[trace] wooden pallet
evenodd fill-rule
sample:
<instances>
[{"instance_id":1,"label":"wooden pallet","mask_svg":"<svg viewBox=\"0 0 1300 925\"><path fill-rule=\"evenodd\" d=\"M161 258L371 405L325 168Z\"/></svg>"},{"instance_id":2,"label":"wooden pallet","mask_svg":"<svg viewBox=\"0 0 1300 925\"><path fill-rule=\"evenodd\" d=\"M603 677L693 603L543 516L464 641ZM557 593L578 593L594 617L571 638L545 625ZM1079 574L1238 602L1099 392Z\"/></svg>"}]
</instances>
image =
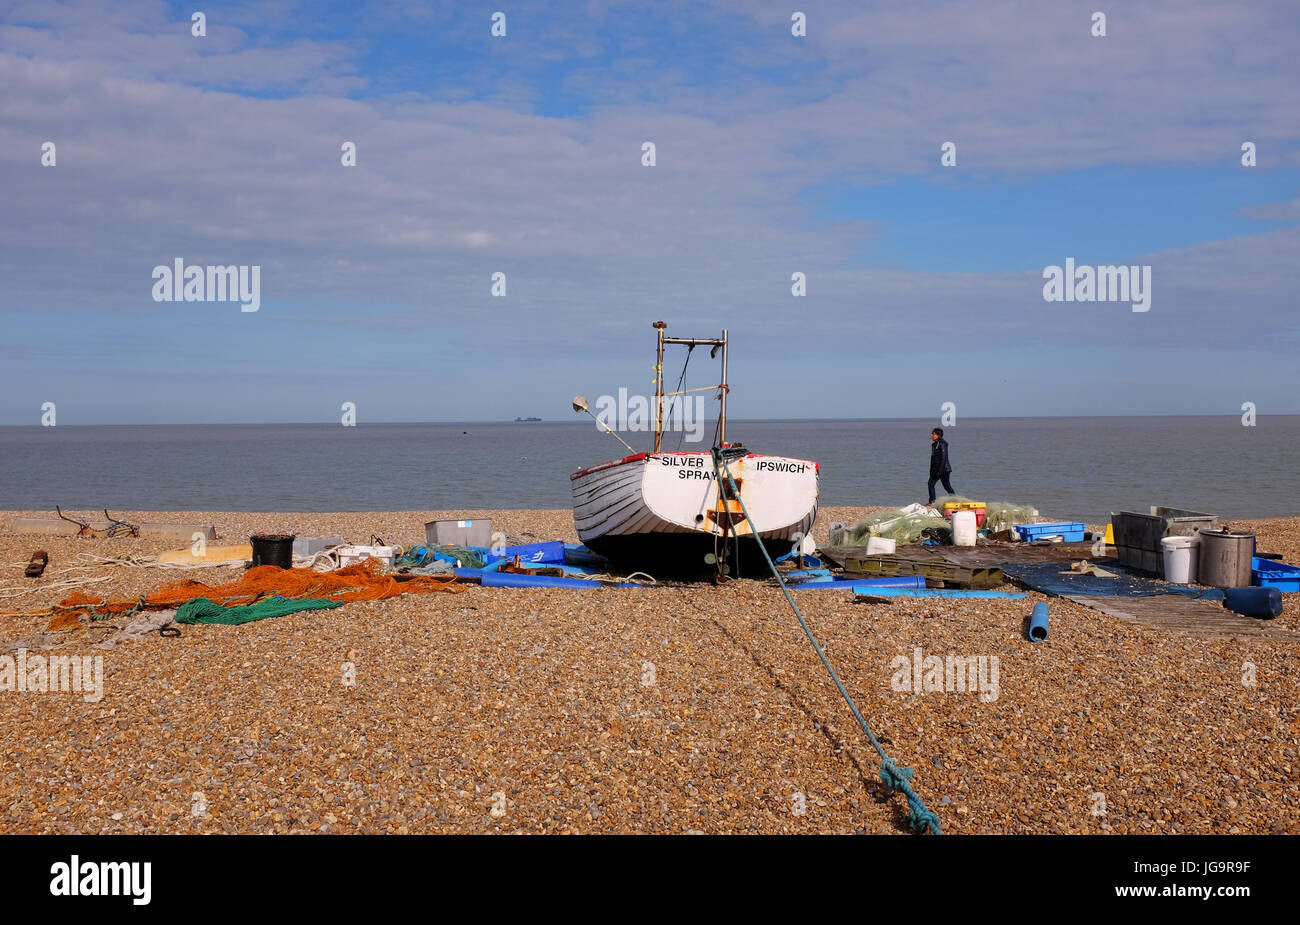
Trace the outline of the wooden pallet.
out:
<instances>
[{"instance_id":1,"label":"wooden pallet","mask_svg":"<svg viewBox=\"0 0 1300 925\"><path fill-rule=\"evenodd\" d=\"M897 577L918 576L926 578L927 586L936 587L976 589L991 589L1003 583L1004 577L1001 569L996 567L969 567L958 565L942 560L885 556L871 557L846 557L844 564L844 576L852 578Z\"/></svg>"}]
</instances>

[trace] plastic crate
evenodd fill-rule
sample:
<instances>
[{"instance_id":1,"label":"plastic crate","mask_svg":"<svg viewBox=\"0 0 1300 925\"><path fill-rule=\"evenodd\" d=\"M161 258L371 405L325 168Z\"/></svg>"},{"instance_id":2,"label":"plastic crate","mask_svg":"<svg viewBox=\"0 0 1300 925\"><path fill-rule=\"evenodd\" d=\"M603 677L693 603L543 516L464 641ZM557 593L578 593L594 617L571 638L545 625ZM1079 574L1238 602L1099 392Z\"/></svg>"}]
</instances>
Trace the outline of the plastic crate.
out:
<instances>
[{"instance_id":1,"label":"plastic crate","mask_svg":"<svg viewBox=\"0 0 1300 925\"><path fill-rule=\"evenodd\" d=\"M1275 587L1280 591L1291 592L1300 591L1300 567L1272 560L1252 557L1252 584L1256 586Z\"/></svg>"},{"instance_id":2,"label":"plastic crate","mask_svg":"<svg viewBox=\"0 0 1300 925\"><path fill-rule=\"evenodd\" d=\"M945 511L960 510L969 510L986 509L986 502L945 502L944 507Z\"/></svg>"},{"instance_id":3,"label":"plastic crate","mask_svg":"<svg viewBox=\"0 0 1300 925\"><path fill-rule=\"evenodd\" d=\"M945 504L944 517L951 523L954 513L960 510L965 510L970 511L975 514L977 529L983 527L987 512L986 508L982 505L978 507L974 507L948 508Z\"/></svg>"},{"instance_id":4,"label":"plastic crate","mask_svg":"<svg viewBox=\"0 0 1300 925\"><path fill-rule=\"evenodd\" d=\"M1087 526L1081 522L1050 522L1014 526L1022 541L1029 542L1042 538L1060 535L1065 542L1083 542Z\"/></svg>"}]
</instances>

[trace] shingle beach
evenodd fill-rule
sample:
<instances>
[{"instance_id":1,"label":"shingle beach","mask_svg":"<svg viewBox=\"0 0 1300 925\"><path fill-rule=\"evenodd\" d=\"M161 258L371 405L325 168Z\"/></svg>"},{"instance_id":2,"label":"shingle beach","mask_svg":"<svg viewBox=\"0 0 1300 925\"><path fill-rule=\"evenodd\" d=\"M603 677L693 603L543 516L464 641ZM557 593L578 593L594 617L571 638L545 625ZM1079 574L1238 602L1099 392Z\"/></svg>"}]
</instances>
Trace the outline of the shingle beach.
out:
<instances>
[{"instance_id":1,"label":"shingle beach","mask_svg":"<svg viewBox=\"0 0 1300 925\"><path fill-rule=\"evenodd\" d=\"M90 703L79 693L0 692L0 727L9 755L0 774L0 833L899 833L907 831L905 801L879 784L879 764L773 582L742 580L724 584L585 591L480 588L400 597L233 626L195 625L98 648L121 627L111 619L66 633L46 634L48 616L0 616L0 647L10 654L103 656L103 699ZM1299 833L1300 643L1294 593L1267 637L1209 638L1132 625L1076 604L1051 598L1052 635L1044 644L1028 644L1020 626L1039 593L1026 600L901 600L888 604L856 604L850 592L827 591L797 598L833 664L892 757L915 770L913 786L949 833ZM81 590L114 598L133 597L183 577L219 584L239 577L235 568L180 572L87 564L77 553L154 555L178 544L162 540L18 536L10 521L28 512L0 513L0 610L32 610L55 603L68 592L41 588L80 575L112 578ZM418 542L427 520L485 516L514 538L577 540L568 510L314 514L121 512L129 520L215 523L220 542L240 543L260 531ZM998 657L996 698L971 693L900 693L891 687L895 658L923 654ZM1232 523L1258 532L1259 546L1300 561L1300 519ZM872 508L824 508L818 513L817 539L832 520L853 521ZM36 547L51 554L44 579L24 579L21 570ZM344 683L344 663L354 665L355 683Z\"/></svg>"}]
</instances>

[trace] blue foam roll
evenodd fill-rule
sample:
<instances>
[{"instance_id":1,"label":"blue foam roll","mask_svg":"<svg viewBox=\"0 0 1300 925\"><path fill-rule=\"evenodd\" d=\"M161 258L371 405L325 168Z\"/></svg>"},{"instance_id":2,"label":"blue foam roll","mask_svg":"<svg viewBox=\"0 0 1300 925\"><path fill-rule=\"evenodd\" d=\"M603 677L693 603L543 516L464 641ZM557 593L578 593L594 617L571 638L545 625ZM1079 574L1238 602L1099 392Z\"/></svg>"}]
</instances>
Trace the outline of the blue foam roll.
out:
<instances>
[{"instance_id":1,"label":"blue foam roll","mask_svg":"<svg viewBox=\"0 0 1300 925\"><path fill-rule=\"evenodd\" d=\"M851 586L853 593L881 597L939 598L954 599L1023 599L1028 597L1027 593L984 590L937 589L870 586L859 582ZM840 587L850 587L848 584Z\"/></svg>"},{"instance_id":2,"label":"blue foam roll","mask_svg":"<svg viewBox=\"0 0 1300 925\"><path fill-rule=\"evenodd\" d=\"M573 578L505 573L486 571L482 573L482 587L500 587L529 588L546 587L591 590L610 586L596 581ZM612 587L643 587L645 586L633 583L623 583Z\"/></svg>"},{"instance_id":3,"label":"blue foam roll","mask_svg":"<svg viewBox=\"0 0 1300 925\"><path fill-rule=\"evenodd\" d=\"M1041 642L1047 640L1049 633L1049 610L1047 602L1040 602L1035 604L1030 618L1027 636L1030 642Z\"/></svg>"}]
</instances>

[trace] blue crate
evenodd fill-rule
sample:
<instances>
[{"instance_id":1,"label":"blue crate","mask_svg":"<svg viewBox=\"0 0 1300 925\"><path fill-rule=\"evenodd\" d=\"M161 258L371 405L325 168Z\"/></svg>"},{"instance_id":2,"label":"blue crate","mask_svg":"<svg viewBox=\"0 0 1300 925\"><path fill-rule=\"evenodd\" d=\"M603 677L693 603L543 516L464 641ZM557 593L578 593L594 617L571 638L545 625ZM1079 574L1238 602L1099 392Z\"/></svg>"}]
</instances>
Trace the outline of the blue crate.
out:
<instances>
[{"instance_id":1,"label":"blue crate","mask_svg":"<svg viewBox=\"0 0 1300 925\"><path fill-rule=\"evenodd\" d=\"M1300 591L1300 567L1273 560L1262 559L1258 557L1252 557L1252 584L1256 586L1275 587L1280 591L1289 592Z\"/></svg>"},{"instance_id":2,"label":"blue crate","mask_svg":"<svg viewBox=\"0 0 1300 925\"><path fill-rule=\"evenodd\" d=\"M1029 542L1043 537L1061 535L1065 542L1083 542L1087 526L1081 522L1050 522L1044 523L1018 525L1014 526L1022 541Z\"/></svg>"}]
</instances>

